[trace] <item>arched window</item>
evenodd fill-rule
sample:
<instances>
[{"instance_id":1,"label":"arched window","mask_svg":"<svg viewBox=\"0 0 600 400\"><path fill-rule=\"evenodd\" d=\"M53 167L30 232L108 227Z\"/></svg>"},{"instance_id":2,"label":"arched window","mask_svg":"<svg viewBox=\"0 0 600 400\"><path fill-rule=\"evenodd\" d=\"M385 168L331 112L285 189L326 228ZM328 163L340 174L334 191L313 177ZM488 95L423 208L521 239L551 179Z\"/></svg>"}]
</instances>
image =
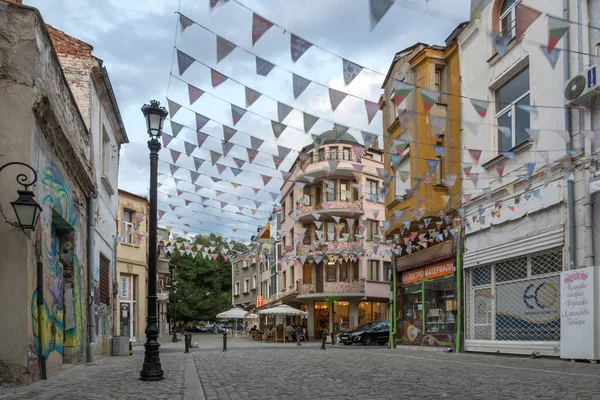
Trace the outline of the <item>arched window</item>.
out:
<instances>
[{"instance_id":1,"label":"arched window","mask_svg":"<svg viewBox=\"0 0 600 400\"><path fill-rule=\"evenodd\" d=\"M516 7L520 0L503 0L500 10L499 24L500 30L500 34L507 37L512 39L515 35L516 29Z\"/></svg>"}]
</instances>

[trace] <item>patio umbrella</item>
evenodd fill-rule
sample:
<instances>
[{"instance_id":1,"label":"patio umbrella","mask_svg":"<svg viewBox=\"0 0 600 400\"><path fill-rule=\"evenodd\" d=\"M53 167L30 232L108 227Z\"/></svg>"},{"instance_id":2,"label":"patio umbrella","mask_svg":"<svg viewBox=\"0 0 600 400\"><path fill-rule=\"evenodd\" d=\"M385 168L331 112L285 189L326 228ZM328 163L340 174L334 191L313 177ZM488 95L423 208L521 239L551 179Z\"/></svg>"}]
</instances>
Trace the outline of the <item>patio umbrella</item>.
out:
<instances>
[{"instance_id":1,"label":"patio umbrella","mask_svg":"<svg viewBox=\"0 0 600 400\"><path fill-rule=\"evenodd\" d=\"M239 319L243 319L246 314L246 311L240 308L234 307L229 310L218 314L217 314L216 318L230 319L234 319L235 321L235 330L234 334L237 338L237 320Z\"/></svg>"},{"instance_id":2,"label":"patio umbrella","mask_svg":"<svg viewBox=\"0 0 600 400\"><path fill-rule=\"evenodd\" d=\"M287 305L281 305L269 309L261 310L260 314L271 315L294 316L307 316L308 314L307 312L297 309Z\"/></svg>"}]
</instances>

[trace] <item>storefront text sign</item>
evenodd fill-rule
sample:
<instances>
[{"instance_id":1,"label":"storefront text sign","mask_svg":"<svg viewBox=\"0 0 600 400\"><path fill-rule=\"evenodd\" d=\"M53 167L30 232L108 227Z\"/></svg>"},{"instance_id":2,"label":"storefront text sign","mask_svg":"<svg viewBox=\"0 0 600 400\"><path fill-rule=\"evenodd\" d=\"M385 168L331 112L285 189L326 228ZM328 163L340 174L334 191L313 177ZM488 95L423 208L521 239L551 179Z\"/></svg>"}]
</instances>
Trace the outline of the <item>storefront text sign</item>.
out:
<instances>
[{"instance_id":1,"label":"storefront text sign","mask_svg":"<svg viewBox=\"0 0 600 400\"><path fill-rule=\"evenodd\" d=\"M129 277L127 276L121 276L120 279L120 286L119 284L120 292L120 297L123 299L129 299Z\"/></svg>"},{"instance_id":2,"label":"storefront text sign","mask_svg":"<svg viewBox=\"0 0 600 400\"><path fill-rule=\"evenodd\" d=\"M425 278L426 279L432 279L438 277L449 275L454 273L454 263L450 260L440 262L426 267L404 272L402 275L402 284L408 284L421 281Z\"/></svg>"},{"instance_id":3,"label":"storefront text sign","mask_svg":"<svg viewBox=\"0 0 600 400\"><path fill-rule=\"evenodd\" d=\"M263 296L257 296L257 307L259 307L263 306L264 303Z\"/></svg>"},{"instance_id":4,"label":"storefront text sign","mask_svg":"<svg viewBox=\"0 0 600 400\"><path fill-rule=\"evenodd\" d=\"M594 311L595 307L594 300L594 266L561 273L561 341L560 357L571 359L595 359L599 356L594 352Z\"/></svg>"}]
</instances>

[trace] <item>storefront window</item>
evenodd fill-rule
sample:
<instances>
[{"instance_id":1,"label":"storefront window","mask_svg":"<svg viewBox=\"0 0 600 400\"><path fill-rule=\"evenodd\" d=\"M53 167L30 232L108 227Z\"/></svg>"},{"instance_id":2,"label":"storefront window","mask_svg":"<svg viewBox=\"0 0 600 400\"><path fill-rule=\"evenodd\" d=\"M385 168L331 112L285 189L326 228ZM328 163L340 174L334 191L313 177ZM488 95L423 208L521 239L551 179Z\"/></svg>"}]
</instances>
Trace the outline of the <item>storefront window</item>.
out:
<instances>
[{"instance_id":1,"label":"storefront window","mask_svg":"<svg viewBox=\"0 0 600 400\"><path fill-rule=\"evenodd\" d=\"M425 282L424 286L425 290L425 301L426 333L451 333L455 331L454 307L455 291L454 282L451 275L450 278L446 277L437 278L429 282Z\"/></svg>"},{"instance_id":2,"label":"storefront window","mask_svg":"<svg viewBox=\"0 0 600 400\"><path fill-rule=\"evenodd\" d=\"M334 262L329 262L327 265L327 281L330 282L335 282L336 280L336 263Z\"/></svg>"},{"instance_id":3,"label":"storefront window","mask_svg":"<svg viewBox=\"0 0 600 400\"><path fill-rule=\"evenodd\" d=\"M361 302L358 307L359 321L358 320L359 325L367 322L376 321L376 322L388 320L388 304L384 302Z\"/></svg>"},{"instance_id":4,"label":"storefront window","mask_svg":"<svg viewBox=\"0 0 600 400\"><path fill-rule=\"evenodd\" d=\"M336 332L348 329L349 325L349 301L335 301L334 304L334 331Z\"/></svg>"}]
</instances>

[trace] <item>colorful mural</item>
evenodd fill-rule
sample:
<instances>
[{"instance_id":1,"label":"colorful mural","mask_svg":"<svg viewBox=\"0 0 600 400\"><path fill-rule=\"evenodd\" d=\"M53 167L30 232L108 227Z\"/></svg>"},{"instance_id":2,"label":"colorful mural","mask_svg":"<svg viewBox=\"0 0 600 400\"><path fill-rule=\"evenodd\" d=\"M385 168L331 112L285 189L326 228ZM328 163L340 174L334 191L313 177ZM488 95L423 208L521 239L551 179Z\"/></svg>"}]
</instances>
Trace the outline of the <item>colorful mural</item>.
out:
<instances>
[{"instance_id":1,"label":"colorful mural","mask_svg":"<svg viewBox=\"0 0 600 400\"><path fill-rule=\"evenodd\" d=\"M43 222L37 231L36 240L36 248L41 249L46 269L45 285L48 289L50 296L44 296L45 303L41 305L41 318L43 333L41 347L39 341L38 308L37 300L38 296L37 288L33 293L31 307L35 349L39 357L41 348L47 359L53 351L60 356L64 355L65 347L72 348L72 358L81 359L84 350L83 335L82 278L81 269L76 252L75 240L76 218L74 213L72 193L56 164L52 163L42 173L42 182L45 193L42 202L44 209L53 211L42 213ZM67 309L72 311L72 318L68 318L71 326L65 329L65 294L64 283L68 275L69 289L73 288L68 297L72 302Z\"/></svg>"}]
</instances>

